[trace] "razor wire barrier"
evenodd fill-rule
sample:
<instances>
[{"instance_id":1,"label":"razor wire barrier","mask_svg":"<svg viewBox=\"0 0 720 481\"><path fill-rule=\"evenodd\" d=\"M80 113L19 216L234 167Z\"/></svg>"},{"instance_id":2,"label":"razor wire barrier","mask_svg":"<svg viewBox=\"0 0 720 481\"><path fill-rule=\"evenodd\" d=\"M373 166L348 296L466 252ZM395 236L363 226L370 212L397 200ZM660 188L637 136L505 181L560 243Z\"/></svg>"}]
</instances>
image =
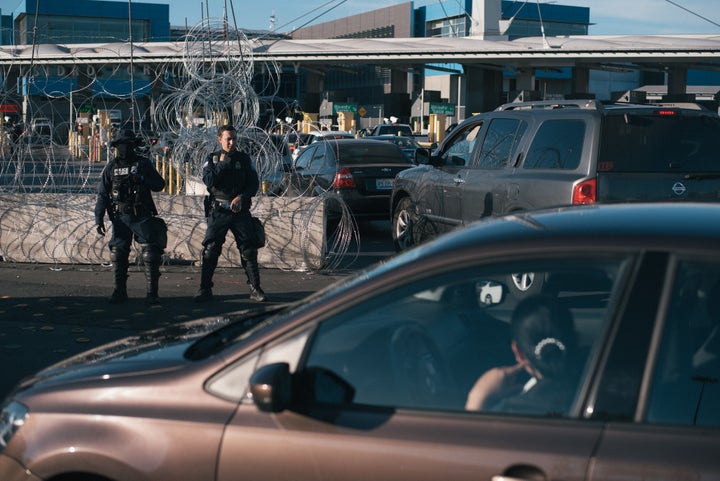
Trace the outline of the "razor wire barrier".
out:
<instances>
[{"instance_id":1,"label":"razor wire barrier","mask_svg":"<svg viewBox=\"0 0 720 481\"><path fill-rule=\"evenodd\" d=\"M110 236L100 237L94 233L93 205L100 173L111 155L109 143L118 129L129 128L146 141L160 131L170 140L163 151L147 142L139 149L157 162L169 187L153 198L171 210L159 209L160 214L174 230L175 247L169 245L166 262L189 262L199 259L204 222L202 206L186 211L187 199L202 193L201 166L206 156L217 148L216 128L226 123L236 126L239 146L253 158L262 186L255 203L274 206L263 212L266 227L282 230L284 223L291 222L303 235L296 240L304 252L300 263L281 260L290 250L272 243L264 250L281 259L272 262L273 267L329 271L347 263L349 249L359 249L359 231L352 215L339 197L329 192L293 203L283 181L288 165L287 147L294 132L288 124L280 134L271 135L258 126L262 103L269 98L277 101L281 65L264 65L261 91L256 91L252 41L225 20L207 18L191 29L183 43L183 62L161 62L134 67L118 60L141 50L142 46L124 43L95 46L106 60L90 65L82 61L68 66L36 61L29 66L4 66L1 71L4 87L0 99L0 256L21 262L84 263L108 258L106 246ZM324 232L325 204L330 202L342 217L317 254L316 222ZM36 45L38 51L63 48L58 45ZM8 90L14 75L20 95ZM68 245L67 239L77 239L80 247ZM228 263L239 266L239 259L227 258ZM130 112L129 118L118 118L118 113ZM297 209L292 212L280 212L279 207ZM187 258L176 257L180 249ZM201 186L191 192L189 185ZM264 203L266 197L277 199Z\"/></svg>"}]
</instances>

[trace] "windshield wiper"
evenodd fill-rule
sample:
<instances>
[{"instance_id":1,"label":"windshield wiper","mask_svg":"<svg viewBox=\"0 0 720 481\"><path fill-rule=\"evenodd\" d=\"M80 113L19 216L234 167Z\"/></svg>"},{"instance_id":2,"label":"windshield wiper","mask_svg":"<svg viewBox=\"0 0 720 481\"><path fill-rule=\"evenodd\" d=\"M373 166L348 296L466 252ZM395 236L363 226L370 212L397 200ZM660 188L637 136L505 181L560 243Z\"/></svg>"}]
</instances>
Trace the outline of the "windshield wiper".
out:
<instances>
[{"instance_id":1,"label":"windshield wiper","mask_svg":"<svg viewBox=\"0 0 720 481\"><path fill-rule=\"evenodd\" d=\"M715 179L720 178L720 173L695 173L691 174L686 174L683 179L694 180Z\"/></svg>"}]
</instances>

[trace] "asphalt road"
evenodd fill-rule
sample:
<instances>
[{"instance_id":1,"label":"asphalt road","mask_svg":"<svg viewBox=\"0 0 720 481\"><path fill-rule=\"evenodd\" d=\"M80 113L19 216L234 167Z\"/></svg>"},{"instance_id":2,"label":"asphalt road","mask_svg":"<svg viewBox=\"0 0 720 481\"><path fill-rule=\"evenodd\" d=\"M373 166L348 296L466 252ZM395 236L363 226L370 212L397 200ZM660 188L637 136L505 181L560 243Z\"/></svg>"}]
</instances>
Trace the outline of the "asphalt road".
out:
<instances>
[{"instance_id":1,"label":"asphalt road","mask_svg":"<svg viewBox=\"0 0 720 481\"><path fill-rule=\"evenodd\" d=\"M214 277L214 301L197 305L193 300L199 286L200 266L162 266L159 288L161 300L160 305L149 305L145 300L145 279L141 266L131 266L128 281L129 302L119 305L110 305L107 301L113 287L112 267L101 265L52 265L0 262L0 365L5 368L0 380L0 400L24 376L67 357L102 344L146 330L184 321L245 309L257 304L250 300L244 273L241 268L218 268ZM275 269L261 269L261 281L271 303L282 303L298 300L393 254L388 222L374 222L361 225L361 247L359 256L329 273L288 272Z\"/></svg>"}]
</instances>

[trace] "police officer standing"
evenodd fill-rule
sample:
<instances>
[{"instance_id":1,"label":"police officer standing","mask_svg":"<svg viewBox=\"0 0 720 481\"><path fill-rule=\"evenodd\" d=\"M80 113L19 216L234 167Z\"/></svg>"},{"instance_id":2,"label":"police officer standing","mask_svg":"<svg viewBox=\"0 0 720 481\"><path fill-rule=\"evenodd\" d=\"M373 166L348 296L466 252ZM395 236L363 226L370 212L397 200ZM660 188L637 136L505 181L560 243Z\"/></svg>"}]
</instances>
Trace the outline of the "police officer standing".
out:
<instances>
[{"instance_id":1,"label":"police officer standing","mask_svg":"<svg viewBox=\"0 0 720 481\"><path fill-rule=\"evenodd\" d=\"M266 301L267 297L260 286L257 243L250 213L251 199L257 192L259 185L258 177L248 154L237 149L237 131L232 125L225 125L218 128L218 139L221 149L208 155L203 164L202 176L209 193L205 200L205 213L207 220L207 230L203 241L201 282L199 291L195 298L196 303L212 300L213 275L229 229L232 233L241 257L241 263L245 270L250 288L250 299L260 302Z\"/></svg>"},{"instance_id":2,"label":"police officer standing","mask_svg":"<svg viewBox=\"0 0 720 481\"><path fill-rule=\"evenodd\" d=\"M101 175L95 208L96 229L99 235L105 236L104 216L107 211L113 227L112 237L109 243L114 271L114 290L110 298L110 303L122 303L128 299L126 284L130 251L134 237L140 243L147 282L147 298L150 303L158 303L158 285L162 255L167 243L167 228L164 222L158 215L151 193L161 191L165 186L165 182L148 158L138 155L135 150L140 143L131 130L121 130L110 144L114 149L115 156L105 167Z\"/></svg>"}]
</instances>

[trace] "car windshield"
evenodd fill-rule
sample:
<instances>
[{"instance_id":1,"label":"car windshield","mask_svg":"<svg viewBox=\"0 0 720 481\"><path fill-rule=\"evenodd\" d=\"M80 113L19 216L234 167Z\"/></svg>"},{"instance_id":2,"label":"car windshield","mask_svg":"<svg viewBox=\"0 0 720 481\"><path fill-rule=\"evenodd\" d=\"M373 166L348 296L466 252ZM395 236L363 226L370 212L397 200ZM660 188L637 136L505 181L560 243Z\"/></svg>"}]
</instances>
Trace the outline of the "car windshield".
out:
<instances>
[{"instance_id":1,"label":"car windshield","mask_svg":"<svg viewBox=\"0 0 720 481\"><path fill-rule=\"evenodd\" d=\"M720 150L720 119L709 116L687 116L675 110L666 110L664 115L660 115L657 110L654 114L628 114L607 116L604 121L598 163L598 172L720 172L720 162L717 155Z\"/></svg>"}]
</instances>

